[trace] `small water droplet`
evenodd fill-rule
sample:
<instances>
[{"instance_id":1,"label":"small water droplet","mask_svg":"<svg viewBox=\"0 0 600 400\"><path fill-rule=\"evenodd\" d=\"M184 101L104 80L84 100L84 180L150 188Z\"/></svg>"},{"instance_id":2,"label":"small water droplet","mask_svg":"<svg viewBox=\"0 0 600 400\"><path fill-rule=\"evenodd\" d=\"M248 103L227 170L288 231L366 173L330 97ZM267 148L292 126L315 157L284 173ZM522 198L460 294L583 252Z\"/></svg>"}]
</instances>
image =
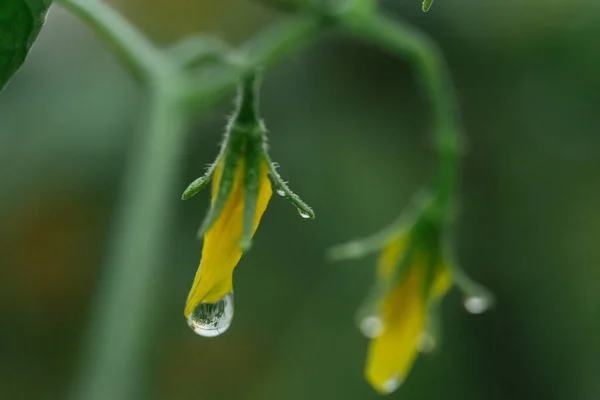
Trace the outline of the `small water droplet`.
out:
<instances>
[{"instance_id":1,"label":"small water droplet","mask_svg":"<svg viewBox=\"0 0 600 400\"><path fill-rule=\"evenodd\" d=\"M422 353L428 353L434 350L436 345L435 337L428 332L423 332L420 336L417 343L417 350Z\"/></svg>"},{"instance_id":2,"label":"small water droplet","mask_svg":"<svg viewBox=\"0 0 600 400\"><path fill-rule=\"evenodd\" d=\"M464 306L466 310L470 313L474 314L478 314L482 313L488 309L490 305L488 299L484 297L480 296L470 296L464 299Z\"/></svg>"},{"instance_id":3,"label":"small water droplet","mask_svg":"<svg viewBox=\"0 0 600 400\"><path fill-rule=\"evenodd\" d=\"M391 393L398 389L402 383L402 379L398 376L399 377L394 377L387 380L383 385L383 390L387 392L387 393Z\"/></svg>"},{"instance_id":4,"label":"small water droplet","mask_svg":"<svg viewBox=\"0 0 600 400\"><path fill-rule=\"evenodd\" d=\"M199 303L188 317L188 325L193 329L196 334L206 337L215 337L225 332L230 326L232 322L234 312L233 293L232 291L215 303Z\"/></svg>"},{"instance_id":5,"label":"small water droplet","mask_svg":"<svg viewBox=\"0 0 600 400\"><path fill-rule=\"evenodd\" d=\"M381 318L377 316L370 315L362 319L359 327L362 334L368 338L373 339L381 335L384 329L384 324Z\"/></svg>"},{"instance_id":6,"label":"small water droplet","mask_svg":"<svg viewBox=\"0 0 600 400\"><path fill-rule=\"evenodd\" d=\"M301 217L305 219L306 219L310 218L310 214L305 211L301 209L298 209L298 212Z\"/></svg>"},{"instance_id":7,"label":"small water droplet","mask_svg":"<svg viewBox=\"0 0 600 400\"><path fill-rule=\"evenodd\" d=\"M276 191L276 193L280 196L285 196L286 194L284 190L280 188L279 187Z\"/></svg>"}]
</instances>

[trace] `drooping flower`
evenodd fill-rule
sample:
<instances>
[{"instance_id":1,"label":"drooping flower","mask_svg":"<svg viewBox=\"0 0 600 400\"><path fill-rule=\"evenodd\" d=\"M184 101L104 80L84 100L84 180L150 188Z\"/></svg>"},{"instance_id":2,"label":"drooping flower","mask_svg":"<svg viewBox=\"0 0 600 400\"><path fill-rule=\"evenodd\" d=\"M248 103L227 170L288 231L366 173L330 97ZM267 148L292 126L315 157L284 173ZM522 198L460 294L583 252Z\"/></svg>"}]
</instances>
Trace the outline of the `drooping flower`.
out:
<instances>
[{"instance_id":1,"label":"drooping flower","mask_svg":"<svg viewBox=\"0 0 600 400\"><path fill-rule=\"evenodd\" d=\"M444 245L444 221L431 201L424 201L413 215L378 235L338 247L332 254L336 258L357 257L372 251L381 250L377 272L376 283L358 315L360 329L370 340L365 369L365 376L370 385L381 394L388 394L396 390L407 377L419 352L431 351L436 345L436 308L454 282L467 294L466 299L479 299L482 305L490 306L491 298L486 290L469 279L450 259L447 249Z\"/></svg>"},{"instance_id":2,"label":"drooping flower","mask_svg":"<svg viewBox=\"0 0 600 400\"><path fill-rule=\"evenodd\" d=\"M244 168L242 163L237 169L230 194L219 216L209 230L205 233L201 261L188 298L184 314L187 318L199 302L216 303L233 290L232 280L233 270L241 258L242 254L241 244L244 226L244 206L246 202L244 186ZM258 195L256 201L256 210L252 223L251 234L253 236L266 209L272 194L271 184L268 178L268 168L265 161L261 160L259 174ZM212 192L212 205L214 206L223 168L220 164L215 171Z\"/></svg>"},{"instance_id":3,"label":"drooping flower","mask_svg":"<svg viewBox=\"0 0 600 400\"><path fill-rule=\"evenodd\" d=\"M258 105L257 80L255 75L251 75L240 84L237 109L229 124L221 152L206 174L189 185L182 197L188 199L200 191L213 178L211 207L199 231L204 240L201 261L186 303L184 313L191 328L201 336L217 336L229 328L233 317L233 272L244 252L250 248L252 239L272 194L272 187L269 178L269 173L279 191L292 202L302 214L315 218L313 211L292 192L278 174L268 155L266 141L266 130L258 115Z\"/></svg>"}]
</instances>

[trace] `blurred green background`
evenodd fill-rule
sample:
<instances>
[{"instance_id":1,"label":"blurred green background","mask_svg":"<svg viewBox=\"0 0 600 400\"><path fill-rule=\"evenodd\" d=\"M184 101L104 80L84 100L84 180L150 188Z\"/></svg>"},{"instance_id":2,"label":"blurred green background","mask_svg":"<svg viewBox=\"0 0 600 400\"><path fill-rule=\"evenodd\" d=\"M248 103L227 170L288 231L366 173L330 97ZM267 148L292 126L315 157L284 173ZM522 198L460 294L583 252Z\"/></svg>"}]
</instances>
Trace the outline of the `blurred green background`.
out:
<instances>
[{"instance_id":1,"label":"blurred green background","mask_svg":"<svg viewBox=\"0 0 600 400\"><path fill-rule=\"evenodd\" d=\"M384 1L383 8L416 24L435 38L447 56L456 85L469 143L463 167L457 253L465 270L497 294L497 309L481 316L467 315L455 290L446 298L443 308L443 345L436 354L420 357L406 383L391 397L410 399L568 399L595 400L600 398L600 133L600 2L589 0L437 0L429 14L421 13L419 0ZM154 344L147 358L152 377L145 385L148 399L377 399L361 376L367 343L354 325L354 313L372 281L374 258L337 265L327 264L323 254L331 245L374 232L397 216L415 191L430 181L435 164L427 106L408 65L331 31L306 50L283 61L265 75L261 109L271 134L272 157L281 164L280 172L317 212L316 221L302 220L288 202L274 197L256 236L253 249L243 259L235 273L236 315L230 331L214 340L193 335L181 313L202 249L194 234L208 206L208 191L186 202L177 201L181 193L173 193L176 220L163 237L169 244L168 265L156 293ZM137 127L145 106L144 94L95 35L56 5L25 66L0 97L0 399L65 399L78 367L95 289L101 279L127 158L136 152ZM282 16L249 0L120 0L110 2L159 43L167 44L191 32L212 32L235 44ZM186 167L180 183L182 191L214 159L231 101L198 116L181 158Z\"/></svg>"}]
</instances>

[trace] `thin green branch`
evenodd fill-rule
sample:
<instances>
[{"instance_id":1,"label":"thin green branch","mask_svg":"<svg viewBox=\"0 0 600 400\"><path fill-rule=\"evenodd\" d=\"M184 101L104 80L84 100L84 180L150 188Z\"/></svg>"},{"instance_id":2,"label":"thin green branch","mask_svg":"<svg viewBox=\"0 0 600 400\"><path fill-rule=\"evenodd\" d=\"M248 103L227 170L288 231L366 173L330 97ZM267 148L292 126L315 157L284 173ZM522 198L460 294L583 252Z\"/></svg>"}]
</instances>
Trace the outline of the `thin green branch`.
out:
<instances>
[{"instance_id":1,"label":"thin green branch","mask_svg":"<svg viewBox=\"0 0 600 400\"><path fill-rule=\"evenodd\" d=\"M132 72L142 80L162 74L169 68L168 59L145 37L139 32L126 20L110 6L101 1L95 0L55 0L60 4L78 17L97 32L113 47Z\"/></svg>"},{"instance_id":2,"label":"thin green branch","mask_svg":"<svg viewBox=\"0 0 600 400\"><path fill-rule=\"evenodd\" d=\"M179 161L186 123L179 112L177 95L170 87L158 84L150 94L151 103L147 121L144 125L144 135L140 137L139 146L134 151L124 184L123 198L118 215L107 262L102 280L90 314L91 319L83 361L71 398L84 400L122 400L147 398L147 393L140 393L147 378L147 365L145 358L151 348L156 324L154 312L164 269L167 241L173 206L181 165Z\"/></svg>"},{"instance_id":3,"label":"thin green branch","mask_svg":"<svg viewBox=\"0 0 600 400\"><path fill-rule=\"evenodd\" d=\"M436 145L440 162L438 169L437 195L439 203L443 207L453 207L454 195L458 182L459 161L463 139L462 129L459 122L453 88L444 59L436 45L424 34L405 23L397 21L375 13L353 13L351 14L342 14L338 20L341 25L354 35L388 52L401 58L407 58L414 66L419 80L426 93L433 110L434 126ZM445 216L450 214L443 210Z\"/></svg>"},{"instance_id":4,"label":"thin green branch","mask_svg":"<svg viewBox=\"0 0 600 400\"><path fill-rule=\"evenodd\" d=\"M194 67L203 62L223 59L225 61L229 63L235 64L236 62L232 48L222 40L216 37L207 35L194 35L182 39L166 49L167 57L178 65L179 67L186 68Z\"/></svg>"},{"instance_id":5,"label":"thin green branch","mask_svg":"<svg viewBox=\"0 0 600 400\"><path fill-rule=\"evenodd\" d=\"M317 16L300 16L290 18L267 29L243 46L237 53L244 62L229 66L225 68L219 66L218 70L202 79L195 81L189 88L186 96L188 105L191 109L207 107L215 103L236 87L239 82L240 77L252 73L261 68L266 68L295 52L314 39L317 33L325 26L322 19Z\"/></svg>"},{"instance_id":6,"label":"thin green branch","mask_svg":"<svg viewBox=\"0 0 600 400\"><path fill-rule=\"evenodd\" d=\"M73 396L78 399L95 400L122 400L142 397L139 392L144 382L144 356L151 343L153 301L157 300L155 293L162 274L165 251L165 236L168 231L171 194L175 192L180 169L179 154L184 141L183 133L188 120L202 108L212 105L236 86L240 78L260 68L268 67L310 42L322 29L332 23L341 25L357 36L397 55L409 57L415 65L433 106L438 149L441 161L437 196L448 203L456 184L460 131L456 116L452 91L443 61L436 47L425 37L408 27L371 12L372 0L356 0L335 16L331 8L319 11L311 7L317 2L307 1L314 15L293 17L264 31L241 48L233 62L225 57L225 65L205 72L204 78L194 82L184 67L208 53L193 46L179 48L178 62L171 62L167 52L162 52L110 7L98 0L56 0L87 23L112 45L132 71L151 87L151 107L144 136L132 162L125 185L125 191L104 280L99 290L99 296L92 311L93 319L83 371ZM181 104L188 106L184 113Z\"/></svg>"}]
</instances>

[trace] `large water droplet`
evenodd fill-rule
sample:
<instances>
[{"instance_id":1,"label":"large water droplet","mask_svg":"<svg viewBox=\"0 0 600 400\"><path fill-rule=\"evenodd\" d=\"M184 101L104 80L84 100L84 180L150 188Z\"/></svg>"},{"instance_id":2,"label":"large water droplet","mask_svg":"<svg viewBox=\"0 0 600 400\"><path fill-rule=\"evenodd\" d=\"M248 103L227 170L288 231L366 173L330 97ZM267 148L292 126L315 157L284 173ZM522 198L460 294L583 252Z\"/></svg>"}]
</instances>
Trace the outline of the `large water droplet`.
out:
<instances>
[{"instance_id":1,"label":"large water droplet","mask_svg":"<svg viewBox=\"0 0 600 400\"><path fill-rule=\"evenodd\" d=\"M363 335L368 338L373 339L381 335L384 329L384 324L381 318L377 316L370 315L362 319L359 327Z\"/></svg>"},{"instance_id":2,"label":"large water droplet","mask_svg":"<svg viewBox=\"0 0 600 400\"><path fill-rule=\"evenodd\" d=\"M383 385L383 390L387 392L387 393L391 393L398 389L402 383L402 379L398 376L399 377L393 377L387 380Z\"/></svg>"},{"instance_id":3,"label":"large water droplet","mask_svg":"<svg viewBox=\"0 0 600 400\"><path fill-rule=\"evenodd\" d=\"M488 309L490 305L489 301L487 298L480 296L469 296L464 299L464 306L466 310L470 313L474 314L478 314L482 313Z\"/></svg>"},{"instance_id":4,"label":"large water droplet","mask_svg":"<svg viewBox=\"0 0 600 400\"><path fill-rule=\"evenodd\" d=\"M188 317L188 325L193 329L196 334L206 337L215 337L225 332L230 326L232 322L234 312L233 293L232 291L215 303L199 303Z\"/></svg>"},{"instance_id":5,"label":"large water droplet","mask_svg":"<svg viewBox=\"0 0 600 400\"><path fill-rule=\"evenodd\" d=\"M280 196L285 196L286 194L284 190L280 188L279 187L276 191L276 193Z\"/></svg>"},{"instance_id":6,"label":"large water droplet","mask_svg":"<svg viewBox=\"0 0 600 400\"><path fill-rule=\"evenodd\" d=\"M310 214L305 211L301 209L298 209L298 212L301 217L305 219L306 219L310 218Z\"/></svg>"},{"instance_id":7,"label":"large water droplet","mask_svg":"<svg viewBox=\"0 0 600 400\"><path fill-rule=\"evenodd\" d=\"M423 332L419 337L417 344L417 350L422 353L428 353L434 350L436 345L436 341L434 337L431 333L427 332Z\"/></svg>"}]
</instances>

